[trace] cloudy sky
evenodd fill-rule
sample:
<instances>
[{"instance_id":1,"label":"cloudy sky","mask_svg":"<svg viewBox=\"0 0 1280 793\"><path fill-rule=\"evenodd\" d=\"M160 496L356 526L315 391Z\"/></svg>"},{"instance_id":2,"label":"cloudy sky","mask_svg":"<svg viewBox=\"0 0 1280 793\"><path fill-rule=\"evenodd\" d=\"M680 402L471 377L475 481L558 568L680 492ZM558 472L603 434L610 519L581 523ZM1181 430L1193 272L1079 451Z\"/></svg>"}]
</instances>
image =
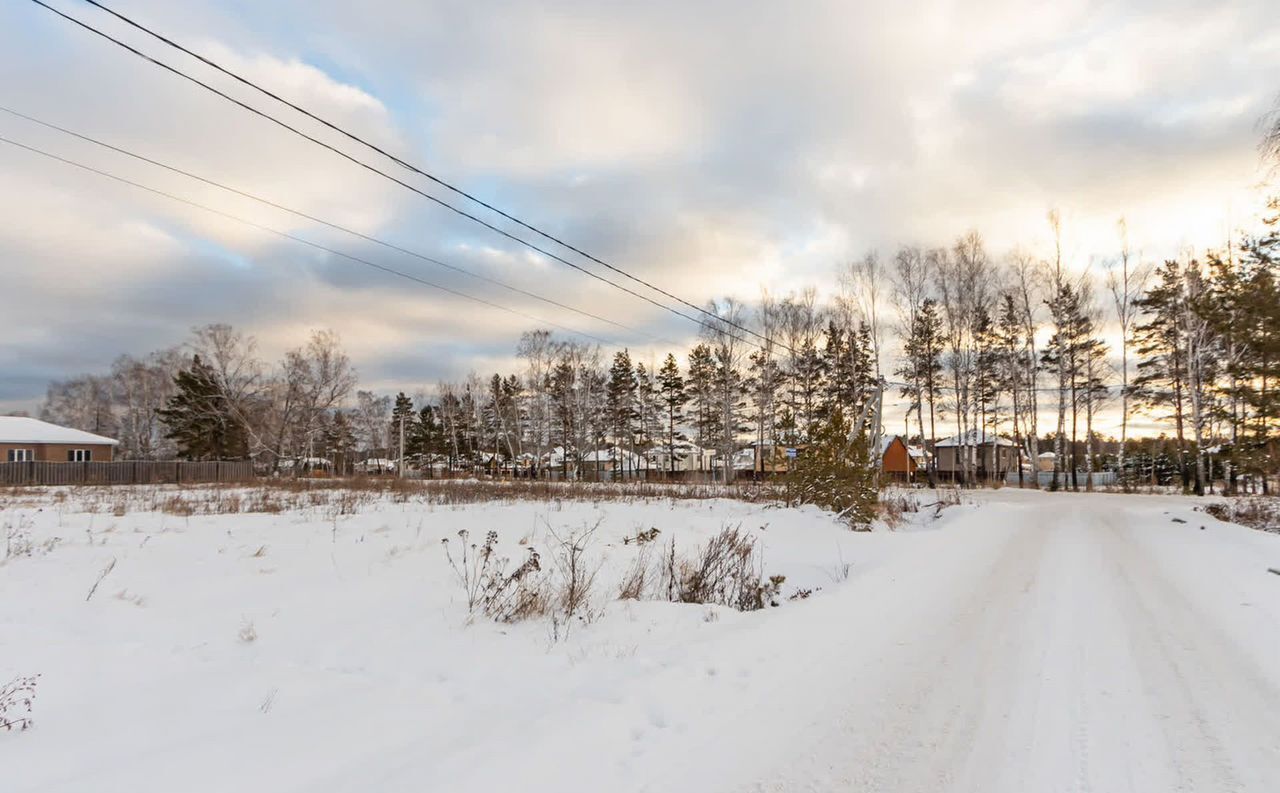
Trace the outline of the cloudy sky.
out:
<instances>
[{"instance_id":1,"label":"cloudy sky","mask_svg":"<svg viewBox=\"0 0 1280 793\"><path fill-rule=\"evenodd\" d=\"M1045 255L1050 240L1045 211L1060 207L1071 265L1098 268L1117 248L1115 220L1126 215L1135 247L1151 259L1215 245L1254 219L1265 187L1256 149L1258 121L1280 92L1280 21L1272 0L1066 0L1055 4L992 0L878 3L830 2L295 2L115 0L109 4L471 192L691 301L833 285L839 264L874 249L887 256L902 242L938 246L975 227L998 257L1018 246ZM518 333L538 323L380 273L339 258L0 143L0 311L0 409L36 408L50 379L106 368L113 357L182 342L193 325L226 321L254 333L268 356L302 342L311 327L338 330L368 387L414 390L446 377L508 365ZM0 104L620 322L627 330L590 320L233 196L0 113L0 135L593 335L648 353L691 340L696 326L521 248L125 52L28 1L0 6ZM47 2L354 153L342 140L77 0ZM442 198L440 189L382 160L378 165Z\"/></svg>"}]
</instances>

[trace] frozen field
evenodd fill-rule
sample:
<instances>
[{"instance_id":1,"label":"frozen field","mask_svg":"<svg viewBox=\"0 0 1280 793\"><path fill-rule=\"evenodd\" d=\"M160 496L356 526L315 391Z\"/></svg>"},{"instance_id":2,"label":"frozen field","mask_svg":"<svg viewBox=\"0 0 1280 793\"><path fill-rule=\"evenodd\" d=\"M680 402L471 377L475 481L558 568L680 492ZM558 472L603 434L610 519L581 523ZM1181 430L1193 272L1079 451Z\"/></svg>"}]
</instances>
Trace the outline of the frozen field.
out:
<instances>
[{"instance_id":1,"label":"frozen field","mask_svg":"<svg viewBox=\"0 0 1280 793\"><path fill-rule=\"evenodd\" d=\"M168 514L157 497L6 496L0 523L30 551L0 563L0 680L40 673L32 729L0 734L0 777L5 791L821 791L1274 791L1280 778L1280 575L1280 537L1215 521L1179 497L1051 494L1007 491L979 493L934 521L922 512L900 530L853 534L822 513L729 501L519 502L443 506L382 495L362 503L317 503L273 513ZM514 567L535 547L549 576L556 542L592 529L583 554L597 574L585 619L540 617L510 625L474 618L440 541L466 528L475 542L491 529ZM775 607L757 611L616 597L639 553L692 552L727 525L755 535L761 572L785 576ZM624 540L654 527L661 532L646 550Z\"/></svg>"}]
</instances>

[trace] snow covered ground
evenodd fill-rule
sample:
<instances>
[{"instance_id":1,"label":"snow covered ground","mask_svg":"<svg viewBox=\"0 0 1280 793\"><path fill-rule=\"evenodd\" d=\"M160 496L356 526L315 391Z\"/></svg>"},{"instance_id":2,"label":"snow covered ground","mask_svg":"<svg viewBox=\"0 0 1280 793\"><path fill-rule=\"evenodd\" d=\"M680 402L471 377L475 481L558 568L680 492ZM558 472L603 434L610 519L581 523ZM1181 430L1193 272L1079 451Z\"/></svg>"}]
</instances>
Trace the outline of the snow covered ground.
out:
<instances>
[{"instance_id":1,"label":"snow covered ground","mask_svg":"<svg viewBox=\"0 0 1280 793\"><path fill-rule=\"evenodd\" d=\"M0 777L5 791L811 791L1275 791L1280 777L1280 575L1280 537L1218 522L1179 497L1051 494L1008 490L987 492L896 532L851 533L822 513L727 501L519 502L443 506L383 497L350 510L319 505L272 514L192 515L84 506L49 495L7 498L0 525L19 530L34 552L0 564L0 683L17 674L41 673L32 730L0 735ZM554 538L598 525L587 554L599 563L594 620L561 627L544 618L510 625L472 620L439 541L462 529L499 532L502 552L518 561L531 545L548 555ZM640 551L621 539L654 527L689 552L726 525L739 525L760 539L764 573L786 575L782 606L745 614L714 606L616 600L617 585ZM798 589L819 589L807 600L784 600ZM114 558L93 599L85 596Z\"/></svg>"}]
</instances>

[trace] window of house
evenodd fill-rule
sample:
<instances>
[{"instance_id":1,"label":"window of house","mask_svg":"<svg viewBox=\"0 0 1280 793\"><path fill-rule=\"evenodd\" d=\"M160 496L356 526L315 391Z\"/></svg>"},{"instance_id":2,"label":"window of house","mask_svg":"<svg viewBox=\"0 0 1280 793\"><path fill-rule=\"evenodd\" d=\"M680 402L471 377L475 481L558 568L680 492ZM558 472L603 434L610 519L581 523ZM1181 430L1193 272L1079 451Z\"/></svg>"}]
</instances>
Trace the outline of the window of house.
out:
<instances>
[{"instance_id":1,"label":"window of house","mask_svg":"<svg viewBox=\"0 0 1280 793\"><path fill-rule=\"evenodd\" d=\"M19 462L30 461L34 459L33 449L10 449L7 456L8 462Z\"/></svg>"},{"instance_id":2,"label":"window of house","mask_svg":"<svg viewBox=\"0 0 1280 793\"><path fill-rule=\"evenodd\" d=\"M88 449L73 449L67 451L67 459L71 462L86 462L91 461L92 450Z\"/></svg>"}]
</instances>

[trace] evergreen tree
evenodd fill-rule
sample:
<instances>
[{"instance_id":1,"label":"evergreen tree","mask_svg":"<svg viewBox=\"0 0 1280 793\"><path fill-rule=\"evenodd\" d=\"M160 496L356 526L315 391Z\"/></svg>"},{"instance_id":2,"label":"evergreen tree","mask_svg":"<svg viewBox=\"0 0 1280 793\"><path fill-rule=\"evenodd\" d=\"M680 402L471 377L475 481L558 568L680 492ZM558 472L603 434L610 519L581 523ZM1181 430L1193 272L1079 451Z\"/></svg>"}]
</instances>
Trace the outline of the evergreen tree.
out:
<instances>
[{"instance_id":1,"label":"evergreen tree","mask_svg":"<svg viewBox=\"0 0 1280 793\"><path fill-rule=\"evenodd\" d=\"M854 343L846 329L833 319L829 319L824 334L824 344L822 354L822 369L825 392L823 403L819 411L822 416L827 416L835 407L841 407L850 412L857 409L853 406L859 401L860 393L853 352Z\"/></svg>"},{"instance_id":2,"label":"evergreen tree","mask_svg":"<svg viewBox=\"0 0 1280 793\"><path fill-rule=\"evenodd\" d=\"M998 305L999 313L994 330L994 361L996 369L995 382L996 388L1009 394L1012 414L1013 436L1020 449L1024 446L1023 422L1030 403L1025 397L1030 386L1027 376L1027 360L1028 354L1023 337L1024 329L1022 313L1012 292L1006 292L1001 295ZM1023 468L1019 466L1019 485L1023 485Z\"/></svg>"},{"instance_id":3,"label":"evergreen tree","mask_svg":"<svg viewBox=\"0 0 1280 793\"><path fill-rule=\"evenodd\" d=\"M762 348L754 351L748 356L748 373L744 384L750 396L757 430L757 442L761 444L778 440L776 406L777 394L782 382L782 376L778 362L768 349Z\"/></svg>"},{"instance_id":4,"label":"evergreen tree","mask_svg":"<svg viewBox=\"0 0 1280 793\"><path fill-rule=\"evenodd\" d=\"M441 452L443 448L442 433L437 414L437 409L429 404L423 406L418 412L413 424L413 432L406 435L406 454L425 462L429 455Z\"/></svg>"},{"instance_id":5,"label":"evergreen tree","mask_svg":"<svg viewBox=\"0 0 1280 793\"><path fill-rule=\"evenodd\" d=\"M391 452L397 456L400 452L400 442L402 425L405 445L404 451L407 457L410 452L410 441L416 430L414 423L417 417L412 399L403 392L399 392L395 397L392 410L388 436L392 442Z\"/></svg>"},{"instance_id":6,"label":"evergreen tree","mask_svg":"<svg viewBox=\"0 0 1280 793\"><path fill-rule=\"evenodd\" d=\"M675 471L675 450L676 442L685 438L678 428L684 422L684 406L690 400L685 388L685 383L674 355L668 353L658 374L658 392L666 421L665 436L669 473Z\"/></svg>"},{"instance_id":7,"label":"evergreen tree","mask_svg":"<svg viewBox=\"0 0 1280 793\"><path fill-rule=\"evenodd\" d=\"M710 348L707 344L699 344L690 352L687 387L689 397L693 407L693 425L696 443L701 448L714 448L719 442L719 423L716 409L715 376L716 364Z\"/></svg>"},{"instance_id":8,"label":"evergreen tree","mask_svg":"<svg viewBox=\"0 0 1280 793\"><path fill-rule=\"evenodd\" d=\"M713 355L714 369L712 383L716 401L716 432L724 475L724 481L729 482L733 474L732 464L738 436L750 429L745 423L745 411L746 403L743 397L743 376L734 364L729 348L723 344L715 346Z\"/></svg>"},{"instance_id":9,"label":"evergreen tree","mask_svg":"<svg viewBox=\"0 0 1280 793\"><path fill-rule=\"evenodd\" d=\"M634 442L634 429L637 417L636 401L637 381L628 351L622 350L615 354L606 386L606 412L608 425L614 439L614 443L620 454ZM626 475L624 460L615 460L615 469Z\"/></svg>"},{"instance_id":10,"label":"evergreen tree","mask_svg":"<svg viewBox=\"0 0 1280 793\"><path fill-rule=\"evenodd\" d=\"M859 413L863 410L870 396L872 388L877 384L879 378L875 354L876 349L872 327L866 322L860 322L857 335L850 338L849 356L852 361L854 404L858 406Z\"/></svg>"},{"instance_id":11,"label":"evergreen tree","mask_svg":"<svg viewBox=\"0 0 1280 793\"><path fill-rule=\"evenodd\" d=\"M637 428L636 444L641 453L653 446L655 437L661 435L660 416L661 409L658 403L658 384L655 377L643 363L638 363L635 370L636 390L636 408Z\"/></svg>"},{"instance_id":12,"label":"evergreen tree","mask_svg":"<svg viewBox=\"0 0 1280 793\"><path fill-rule=\"evenodd\" d=\"M240 459L247 457L247 435L243 424L230 408L221 391L215 370L195 355L189 368L180 370L174 379L176 392L157 413L167 429L166 438L175 442L179 457L190 460L217 460Z\"/></svg>"},{"instance_id":13,"label":"evergreen tree","mask_svg":"<svg viewBox=\"0 0 1280 793\"><path fill-rule=\"evenodd\" d=\"M788 407L795 420L795 426L800 435L799 442L806 442L819 417L819 409L822 405L825 386L824 381L824 360L815 343L807 338L796 351L792 361L792 369L790 373L792 384Z\"/></svg>"},{"instance_id":14,"label":"evergreen tree","mask_svg":"<svg viewBox=\"0 0 1280 793\"><path fill-rule=\"evenodd\" d=\"M523 452L524 429L527 423L527 417L525 409L526 402L524 385L518 375L510 374L503 380L501 390L503 403L506 419L505 425L509 434L508 451L513 457Z\"/></svg>"},{"instance_id":15,"label":"evergreen tree","mask_svg":"<svg viewBox=\"0 0 1280 793\"><path fill-rule=\"evenodd\" d=\"M333 464L335 473L346 475L350 470L357 445L355 431L347 417L342 411L336 411L324 427L321 434L323 453Z\"/></svg>"},{"instance_id":16,"label":"evergreen tree","mask_svg":"<svg viewBox=\"0 0 1280 793\"><path fill-rule=\"evenodd\" d=\"M1280 457L1275 430L1280 421L1280 271L1280 197L1269 202L1270 216L1265 220L1266 231L1259 235L1245 240L1242 266L1246 283L1241 314L1245 320L1239 334L1246 340L1246 348L1242 353L1241 369L1247 381L1242 409L1249 413L1243 421L1248 438L1241 463L1260 478L1264 494L1271 492L1267 476L1276 472Z\"/></svg>"},{"instance_id":17,"label":"evergreen tree","mask_svg":"<svg viewBox=\"0 0 1280 793\"><path fill-rule=\"evenodd\" d=\"M910 399L918 412L922 441L924 435L926 406L928 417L928 442L925 446L932 451L932 445L936 438L936 421L939 412L937 408L943 374L942 353L944 341L942 320L936 302L930 298L925 298L915 315L904 344L904 361L902 366L895 374L906 382L902 393ZM930 478L935 478L936 460L930 465Z\"/></svg>"},{"instance_id":18,"label":"evergreen tree","mask_svg":"<svg viewBox=\"0 0 1280 793\"><path fill-rule=\"evenodd\" d=\"M999 425L1000 397L999 349L997 328L986 307L979 307L975 315L973 332L976 353L975 360L974 396L979 416L978 428L983 432L997 433Z\"/></svg>"},{"instance_id":19,"label":"evergreen tree","mask_svg":"<svg viewBox=\"0 0 1280 793\"><path fill-rule=\"evenodd\" d=\"M1179 325L1182 309L1182 275L1177 262L1169 260L1156 273L1157 281L1137 303L1144 319L1134 331L1134 349L1139 359L1137 367L1138 374L1131 387L1136 401L1149 409L1166 411L1162 417L1173 419L1177 443L1177 467L1181 474L1184 489L1190 489L1190 472L1187 466L1185 424L1187 380L1187 350Z\"/></svg>"},{"instance_id":20,"label":"evergreen tree","mask_svg":"<svg viewBox=\"0 0 1280 793\"><path fill-rule=\"evenodd\" d=\"M852 528L867 529L874 517L878 494L875 484L875 468L868 446L869 442L865 428L853 426L854 422L846 417L843 408L838 404L814 430L811 440L784 479L787 500L793 504L813 504L834 512Z\"/></svg>"}]
</instances>

